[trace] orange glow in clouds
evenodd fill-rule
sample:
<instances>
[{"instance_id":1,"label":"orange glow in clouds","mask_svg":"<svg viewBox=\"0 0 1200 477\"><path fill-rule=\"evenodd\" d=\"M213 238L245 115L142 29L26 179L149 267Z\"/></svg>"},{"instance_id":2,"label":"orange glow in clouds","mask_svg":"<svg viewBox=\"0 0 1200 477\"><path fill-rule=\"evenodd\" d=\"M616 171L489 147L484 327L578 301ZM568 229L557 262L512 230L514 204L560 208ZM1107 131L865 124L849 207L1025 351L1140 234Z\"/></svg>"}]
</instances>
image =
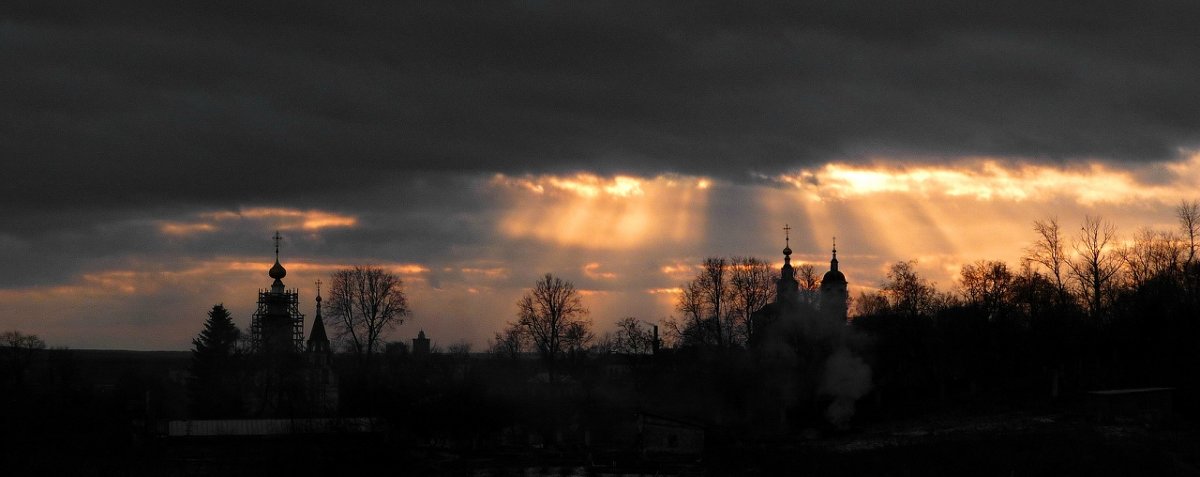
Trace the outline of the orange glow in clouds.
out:
<instances>
[{"instance_id":1,"label":"orange glow in clouds","mask_svg":"<svg viewBox=\"0 0 1200 477\"><path fill-rule=\"evenodd\" d=\"M1200 155L1181 160L1124 167L1096 162L1057 167L984 158L967 158L939 164L881 160L876 164L833 163L760 178L767 181L741 184L689 176L497 175L484 179L487 198L501 205L491 247L461 255L420 257L421 264L400 260L376 264L403 276L414 308L413 322L391 336L401 340L421 327L445 343L467 338L480 347L514 315L514 302L540 273L548 270L589 288L581 290L599 332L611 331L614 321L626 315L649 321L673 315L681 284L694 277L701 258L710 255L751 255L775 262L781 259L783 223L791 224L792 263L812 263L820 275L828 267L830 239L837 235L840 266L850 281L852 294L878 286L889 264L903 260L918 259L917 270L944 291L953 287L962 264L982 259L1003 261L1016 268L1023 250L1033 241L1032 221L1055 214L1071 236L1086 215L1101 216L1118 226L1119 242L1128 241L1139 228L1174 230L1173 208L1181 200L1200 199ZM211 304L224 302L244 324L248 322L257 289L268 286L271 258L264 242L264 254L210 259L147 259L132 254L125 262L110 262L105 269L89 268L60 283L0 290L1 329L19 328L65 346L123 346L152 349L186 349ZM322 230L359 227L357 216L328 211L270 207L206 211L187 217L151 222L158 232L172 239L278 229L317 236ZM311 312L312 280L361 261L353 257L300 257L285 255L286 284L302 288ZM710 202L719 197L733 203L711 204L738 217L709 216ZM109 310L107 321L94 320L97 309ZM532 250L526 255L510 254L512 250ZM538 247L520 247L522 241L533 242Z\"/></svg>"},{"instance_id":2,"label":"orange glow in clouds","mask_svg":"<svg viewBox=\"0 0 1200 477\"><path fill-rule=\"evenodd\" d=\"M872 165L827 164L819 168L770 177L776 182L790 186L782 191L762 191L758 200L769 219L801 215L799 227L820 243L838 235L840 244L853 243L853 247L841 247L843 268L850 268L851 282L869 286L877 284L888 264L901 260L918 259L918 269L946 289L953 285L962 264L981 259L1003 260L1016 267L1023 249L1034 239L1031 222L1055 214L1069 234L1086 215L1101 215L1117 224L1125 235L1142 226L1168 230L1173 226L1172 209L1181 199L1197 199L1196 184L1200 184L1200 154L1181 161L1139 165L1123 169L1097 162L1060 167L984 159L964 159L943 165L884 162ZM765 234L775 224L763 224ZM865 253L873 258L856 256Z\"/></svg>"},{"instance_id":3,"label":"orange glow in clouds","mask_svg":"<svg viewBox=\"0 0 1200 477\"><path fill-rule=\"evenodd\" d=\"M214 211L197 214L198 220L187 222L159 221L159 230L166 235L184 236L202 233L211 233L238 221L253 220L266 222L269 227L281 230L300 230L314 232L327 228L351 228L357 225L357 217L316 210L305 210L282 208L256 207L230 211Z\"/></svg>"},{"instance_id":4,"label":"orange glow in clouds","mask_svg":"<svg viewBox=\"0 0 1200 477\"><path fill-rule=\"evenodd\" d=\"M889 165L857 166L835 163L828 164L819 169L779 175L773 179L808 192L813 200L867 196L885 193L901 193L926 198L939 195L984 200L1006 200L1013 201L1042 200L1056 196L1068 197L1082 205L1111 204L1142 200L1155 200L1172 203L1191 192L1200 177L1200 154L1186 161L1147 167L1174 179L1165 183L1149 184L1138 179L1134 172L1094 162L1071 168L1029 164L1008 164L992 159L966 159L950 165Z\"/></svg>"},{"instance_id":5,"label":"orange glow in clouds","mask_svg":"<svg viewBox=\"0 0 1200 477\"><path fill-rule=\"evenodd\" d=\"M562 245L621 250L634 248L655 240L681 241L704 227L708 180L678 176L660 176L652 178L638 178L627 176L603 177L582 173L571 176L546 175L514 177L497 174L490 183L501 192L513 203L499 222L499 232L510 238L532 238Z\"/></svg>"}]
</instances>

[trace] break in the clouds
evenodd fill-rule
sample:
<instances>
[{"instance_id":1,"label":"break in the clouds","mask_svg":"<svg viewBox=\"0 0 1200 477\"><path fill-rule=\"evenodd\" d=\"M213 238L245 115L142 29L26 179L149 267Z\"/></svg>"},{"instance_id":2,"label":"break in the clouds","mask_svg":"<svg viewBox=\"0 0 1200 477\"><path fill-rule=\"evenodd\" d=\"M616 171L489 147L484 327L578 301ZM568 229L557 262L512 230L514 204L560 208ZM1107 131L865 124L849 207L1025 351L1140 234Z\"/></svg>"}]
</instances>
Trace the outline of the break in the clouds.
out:
<instances>
[{"instance_id":1,"label":"break in the clouds","mask_svg":"<svg viewBox=\"0 0 1200 477\"><path fill-rule=\"evenodd\" d=\"M185 348L204 310L219 301L245 319L269 262L271 232L282 230L289 283L309 294L309 283L336 266L374 262L403 274L413 296L414 323L445 343L462 338L480 345L505 323L522 288L546 271L577 281L599 325L630 315L653 321L671 313L675 292L705 255L752 255L777 260L781 224L791 223L797 259L823 266L834 234L853 287L873 287L890 261L917 258L923 270L948 287L959 263L977 258L1016 259L1032 219L1056 213L1068 224L1086 214L1105 214L1127 229L1170 226L1170 205L1194 192L1200 173L1195 154L1200 136L1200 43L1193 34L1200 6L1188 2L1006 3L758 2L748 5L719 2L383 2L360 4L305 2L51 2L0 4L0 313L0 329L17 327L67 346Z\"/></svg>"}]
</instances>

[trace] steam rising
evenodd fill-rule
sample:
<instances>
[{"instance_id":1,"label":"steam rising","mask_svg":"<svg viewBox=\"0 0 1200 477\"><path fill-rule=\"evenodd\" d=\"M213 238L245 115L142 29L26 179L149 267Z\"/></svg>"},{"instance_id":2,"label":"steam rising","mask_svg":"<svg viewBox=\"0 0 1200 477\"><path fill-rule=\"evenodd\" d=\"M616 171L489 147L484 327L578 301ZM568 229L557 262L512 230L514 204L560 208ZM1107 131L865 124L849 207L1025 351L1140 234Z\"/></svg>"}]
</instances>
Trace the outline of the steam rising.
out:
<instances>
[{"instance_id":1,"label":"steam rising","mask_svg":"<svg viewBox=\"0 0 1200 477\"><path fill-rule=\"evenodd\" d=\"M834 313L822 312L806 302L782 305L779 316L770 328L762 350L765 356L794 370L793 378L799 386L794 389L796 399L802 402L806 399L822 402L831 400L824 414L825 419L837 426L845 425L855 414L857 401L870 392L872 385L872 371L860 352L867 340Z\"/></svg>"},{"instance_id":2,"label":"steam rising","mask_svg":"<svg viewBox=\"0 0 1200 477\"><path fill-rule=\"evenodd\" d=\"M855 354L846 345L836 349L833 353L825 362L819 394L834 398L826 411L826 417L832 424L843 425L855 414L855 402L871 390L871 369L864 360Z\"/></svg>"}]
</instances>

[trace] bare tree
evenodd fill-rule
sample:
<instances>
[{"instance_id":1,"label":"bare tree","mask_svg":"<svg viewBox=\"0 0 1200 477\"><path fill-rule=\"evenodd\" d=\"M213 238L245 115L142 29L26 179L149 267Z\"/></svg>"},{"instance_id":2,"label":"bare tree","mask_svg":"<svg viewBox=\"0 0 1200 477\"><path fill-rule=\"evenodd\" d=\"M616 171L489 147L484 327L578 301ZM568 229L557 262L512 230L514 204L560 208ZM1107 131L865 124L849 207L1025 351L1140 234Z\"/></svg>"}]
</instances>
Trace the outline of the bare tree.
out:
<instances>
[{"instance_id":1,"label":"bare tree","mask_svg":"<svg viewBox=\"0 0 1200 477\"><path fill-rule=\"evenodd\" d=\"M520 328L515 326L509 326L504 330L495 334L490 350L494 354L498 356L514 360L518 359L521 353L526 349L528 342L527 338Z\"/></svg>"},{"instance_id":2,"label":"bare tree","mask_svg":"<svg viewBox=\"0 0 1200 477\"><path fill-rule=\"evenodd\" d=\"M682 323L672 315L661 320L662 325L661 342L662 346L666 348L676 349L685 346L688 342L686 334L688 326L686 322Z\"/></svg>"},{"instance_id":3,"label":"bare tree","mask_svg":"<svg viewBox=\"0 0 1200 477\"><path fill-rule=\"evenodd\" d=\"M580 294L571 281L565 281L548 273L544 277L536 282L534 288L525 294L518 302L518 320L515 324L530 340L536 347L547 367L551 380L555 378L555 366L559 356L573 349L580 349L593 338L590 331L590 323L586 317L588 310L583 306Z\"/></svg>"},{"instance_id":4,"label":"bare tree","mask_svg":"<svg viewBox=\"0 0 1200 477\"><path fill-rule=\"evenodd\" d=\"M931 314L937 306L939 297L933 284L918 275L915 269L916 261L902 261L894 264L888 269L886 281L881 285L881 291L888 301L891 310L903 314L914 316Z\"/></svg>"},{"instance_id":5,"label":"bare tree","mask_svg":"<svg viewBox=\"0 0 1200 477\"><path fill-rule=\"evenodd\" d=\"M1084 222L1072 246L1076 255L1075 259L1067 262L1074 280L1091 316L1098 317L1103 309L1106 297L1111 295L1117 275L1121 269L1119 257L1112 250L1117 237L1115 225L1097 216L1089 216L1085 217Z\"/></svg>"},{"instance_id":6,"label":"bare tree","mask_svg":"<svg viewBox=\"0 0 1200 477\"><path fill-rule=\"evenodd\" d=\"M805 263L794 266L796 280L798 281L800 294L800 299L806 303L816 305L819 296L820 278L812 264Z\"/></svg>"},{"instance_id":7,"label":"bare tree","mask_svg":"<svg viewBox=\"0 0 1200 477\"><path fill-rule=\"evenodd\" d=\"M727 277L728 263L725 258L715 257L709 257L704 260L698 279L702 297L710 314L707 320L713 330L717 346L722 347L726 346L732 326L729 319L728 301L729 289Z\"/></svg>"},{"instance_id":8,"label":"bare tree","mask_svg":"<svg viewBox=\"0 0 1200 477\"><path fill-rule=\"evenodd\" d=\"M1065 244L1057 218L1052 216L1045 219L1035 220L1033 229L1039 235L1034 244L1025 250L1024 261L1039 264L1045 268L1054 282L1063 300L1067 291L1065 276L1068 259L1065 249Z\"/></svg>"},{"instance_id":9,"label":"bare tree","mask_svg":"<svg viewBox=\"0 0 1200 477\"><path fill-rule=\"evenodd\" d=\"M390 329L401 324L410 313L402 281L399 277L378 267L370 266L355 266L351 268L338 270L333 273L326 305L332 326L340 340L347 343L360 360L366 360L379 349L382 337Z\"/></svg>"},{"instance_id":10,"label":"bare tree","mask_svg":"<svg viewBox=\"0 0 1200 477\"><path fill-rule=\"evenodd\" d=\"M1120 259L1124 264L1129 285L1135 287L1141 287L1153 278L1165 274L1173 274L1182 269L1180 261L1185 259L1185 247L1178 236L1170 232L1155 231L1149 228L1141 228L1135 235L1132 244L1122 247L1118 251Z\"/></svg>"},{"instance_id":11,"label":"bare tree","mask_svg":"<svg viewBox=\"0 0 1200 477\"><path fill-rule=\"evenodd\" d=\"M1053 280L1042 273L1035 270L1030 262L1023 262L1020 270L1013 275L1010 287L1009 300L1010 305L1019 309L1028 317L1040 317L1046 312L1052 310L1055 306L1065 304L1058 301L1060 296Z\"/></svg>"},{"instance_id":12,"label":"bare tree","mask_svg":"<svg viewBox=\"0 0 1200 477\"><path fill-rule=\"evenodd\" d=\"M1185 248L1185 256L1184 265L1189 270L1195 261L1198 247L1200 247L1200 201L1190 201L1183 200L1176 209L1176 214L1179 221L1180 229Z\"/></svg>"},{"instance_id":13,"label":"bare tree","mask_svg":"<svg viewBox=\"0 0 1200 477\"><path fill-rule=\"evenodd\" d=\"M1196 265L1196 259L1197 251L1200 246L1200 202L1183 200L1175 210L1178 217L1184 250L1183 275L1183 281L1187 294L1188 300L1194 305L1198 295L1197 290L1200 280L1200 271Z\"/></svg>"},{"instance_id":14,"label":"bare tree","mask_svg":"<svg viewBox=\"0 0 1200 477\"><path fill-rule=\"evenodd\" d=\"M578 321L569 324L566 329L563 342L569 355L574 355L587 349L595 340L595 336L591 329L590 322Z\"/></svg>"},{"instance_id":15,"label":"bare tree","mask_svg":"<svg viewBox=\"0 0 1200 477\"><path fill-rule=\"evenodd\" d=\"M733 257L729 284L732 306L736 312L736 318L741 326L746 343L750 341L753 333L752 314L770 302L774 293L773 279L770 265L765 261L751 257Z\"/></svg>"},{"instance_id":16,"label":"bare tree","mask_svg":"<svg viewBox=\"0 0 1200 477\"><path fill-rule=\"evenodd\" d=\"M697 278L681 286L682 291L677 302L676 309L684 315L683 323L671 323L675 326L671 329L677 332L680 344L707 345L709 340L705 325L705 319L708 314L700 279Z\"/></svg>"},{"instance_id":17,"label":"bare tree","mask_svg":"<svg viewBox=\"0 0 1200 477\"><path fill-rule=\"evenodd\" d=\"M465 340L461 340L447 347L447 353L457 358L464 359L469 358L472 347L471 343Z\"/></svg>"},{"instance_id":18,"label":"bare tree","mask_svg":"<svg viewBox=\"0 0 1200 477\"><path fill-rule=\"evenodd\" d=\"M880 292L868 292L864 291L854 300L853 311L853 316L858 317L865 316L886 314L889 309L888 299Z\"/></svg>"},{"instance_id":19,"label":"bare tree","mask_svg":"<svg viewBox=\"0 0 1200 477\"><path fill-rule=\"evenodd\" d=\"M10 381L14 386L19 387L23 385L25 373L31 364L35 355L46 347L45 343L37 336L31 334L27 335L15 330L0 333L0 380ZM7 383L0 381L0 385Z\"/></svg>"},{"instance_id":20,"label":"bare tree","mask_svg":"<svg viewBox=\"0 0 1200 477\"><path fill-rule=\"evenodd\" d=\"M972 264L964 265L960 271L960 282L964 299L969 303L980 307L985 311L990 319L996 317L1010 301L1010 293L1013 283L1013 275L1004 262L980 260Z\"/></svg>"},{"instance_id":21,"label":"bare tree","mask_svg":"<svg viewBox=\"0 0 1200 477\"><path fill-rule=\"evenodd\" d=\"M653 333L649 330L641 326L641 321L634 317L627 317L617 321L618 330L612 338L612 347L614 351L627 354L643 354L650 353L654 347L654 340Z\"/></svg>"}]
</instances>

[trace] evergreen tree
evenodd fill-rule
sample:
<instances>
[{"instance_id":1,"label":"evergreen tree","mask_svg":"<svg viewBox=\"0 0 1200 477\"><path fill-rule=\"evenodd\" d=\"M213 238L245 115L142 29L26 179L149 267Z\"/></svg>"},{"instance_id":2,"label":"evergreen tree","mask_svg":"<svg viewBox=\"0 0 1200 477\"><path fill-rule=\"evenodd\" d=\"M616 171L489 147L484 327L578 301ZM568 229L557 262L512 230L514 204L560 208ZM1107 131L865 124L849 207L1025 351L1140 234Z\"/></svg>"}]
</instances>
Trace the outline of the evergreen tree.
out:
<instances>
[{"instance_id":1,"label":"evergreen tree","mask_svg":"<svg viewBox=\"0 0 1200 477\"><path fill-rule=\"evenodd\" d=\"M232 320L229 311L220 304L216 304L210 312L204 328L193 341L192 360L188 388L192 415L197 418L235 417L242 412L242 401L239 384L241 375L240 356L238 350L238 343L241 333Z\"/></svg>"}]
</instances>

